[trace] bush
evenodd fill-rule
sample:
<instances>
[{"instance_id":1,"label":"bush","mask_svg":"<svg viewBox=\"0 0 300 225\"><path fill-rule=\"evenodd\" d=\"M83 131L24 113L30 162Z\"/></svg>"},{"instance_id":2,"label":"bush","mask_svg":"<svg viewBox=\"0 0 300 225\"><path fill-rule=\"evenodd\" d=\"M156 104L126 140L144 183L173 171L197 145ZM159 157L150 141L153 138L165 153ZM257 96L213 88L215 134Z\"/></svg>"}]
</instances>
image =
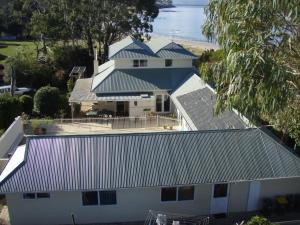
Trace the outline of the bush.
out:
<instances>
[{"instance_id":1,"label":"bush","mask_svg":"<svg viewBox=\"0 0 300 225\"><path fill-rule=\"evenodd\" d=\"M50 64L42 64L36 61L35 57L31 54L23 52L20 52L16 57L12 58L10 58L9 63L13 66L15 70L16 80L16 86L19 87L30 87L35 89L39 89L41 87L51 84L52 80L53 75L54 76L55 72L55 68ZM9 67L7 67L6 70L6 76L7 76L6 80L9 80Z\"/></svg>"},{"instance_id":2,"label":"bush","mask_svg":"<svg viewBox=\"0 0 300 225\"><path fill-rule=\"evenodd\" d=\"M31 96L27 95L24 95L20 97L19 100L22 107L23 112L27 114L27 115L31 115L33 110L33 98Z\"/></svg>"},{"instance_id":3,"label":"bush","mask_svg":"<svg viewBox=\"0 0 300 225\"><path fill-rule=\"evenodd\" d=\"M34 110L41 115L44 116L54 117L58 112L60 108L60 93L58 88L49 86L47 86L39 89L36 93L34 97Z\"/></svg>"},{"instance_id":4,"label":"bush","mask_svg":"<svg viewBox=\"0 0 300 225\"><path fill-rule=\"evenodd\" d=\"M18 98L10 96L11 95L6 94L0 96L0 129L7 129L17 116L21 115L22 108Z\"/></svg>"},{"instance_id":5,"label":"bush","mask_svg":"<svg viewBox=\"0 0 300 225\"><path fill-rule=\"evenodd\" d=\"M245 224L247 225L272 225L272 223L265 218L257 216L255 216L251 218L252 219Z\"/></svg>"}]
</instances>

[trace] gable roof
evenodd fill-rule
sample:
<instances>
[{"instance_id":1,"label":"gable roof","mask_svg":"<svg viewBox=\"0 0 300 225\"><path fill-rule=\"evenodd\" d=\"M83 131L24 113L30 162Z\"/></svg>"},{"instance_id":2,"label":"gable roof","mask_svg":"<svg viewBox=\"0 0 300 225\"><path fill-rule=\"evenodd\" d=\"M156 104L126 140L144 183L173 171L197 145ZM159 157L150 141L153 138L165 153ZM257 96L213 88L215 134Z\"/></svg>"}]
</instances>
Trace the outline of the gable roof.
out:
<instances>
[{"instance_id":1,"label":"gable roof","mask_svg":"<svg viewBox=\"0 0 300 225\"><path fill-rule=\"evenodd\" d=\"M157 57L147 45L140 41L129 36L128 37L110 46L109 47L109 59L116 59L121 58L136 59L151 58L155 58Z\"/></svg>"},{"instance_id":2,"label":"gable roof","mask_svg":"<svg viewBox=\"0 0 300 225\"><path fill-rule=\"evenodd\" d=\"M165 186L238 181L294 177L300 177L300 159L259 129L245 129L243 130L229 130L186 132L156 133L79 136L32 137L28 139L26 150L26 160L6 178L0 185L0 193L50 191L64 191L145 187Z\"/></svg>"},{"instance_id":3,"label":"gable roof","mask_svg":"<svg viewBox=\"0 0 300 225\"><path fill-rule=\"evenodd\" d=\"M190 126L195 129L200 130L230 129L242 129L248 127L239 116L234 112L227 109L219 115L215 115L214 111L214 107L216 103L216 95L209 87L205 87L176 97L178 101L179 105L176 105L180 111L184 112L186 116L185 118Z\"/></svg>"},{"instance_id":4,"label":"gable roof","mask_svg":"<svg viewBox=\"0 0 300 225\"><path fill-rule=\"evenodd\" d=\"M197 72L194 68L156 68L154 69L117 69L112 72L93 89L92 91L96 93L114 93L137 92L142 92L165 91L171 91L176 89L183 81Z\"/></svg>"},{"instance_id":5,"label":"gable roof","mask_svg":"<svg viewBox=\"0 0 300 225\"><path fill-rule=\"evenodd\" d=\"M158 38L152 40L147 44L150 48L158 57L168 59L198 59L198 57L180 45L174 42L167 39L162 38Z\"/></svg>"}]
</instances>

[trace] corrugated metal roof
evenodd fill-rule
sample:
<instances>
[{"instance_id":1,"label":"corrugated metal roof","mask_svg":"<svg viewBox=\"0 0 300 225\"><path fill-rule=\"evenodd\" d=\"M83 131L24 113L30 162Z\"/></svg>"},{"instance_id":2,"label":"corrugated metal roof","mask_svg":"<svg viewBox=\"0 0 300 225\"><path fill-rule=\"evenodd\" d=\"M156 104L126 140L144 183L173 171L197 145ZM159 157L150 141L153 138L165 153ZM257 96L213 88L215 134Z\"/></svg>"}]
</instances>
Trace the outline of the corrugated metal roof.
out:
<instances>
[{"instance_id":1,"label":"corrugated metal roof","mask_svg":"<svg viewBox=\"0 0 300 225\"><path fill-rule=\"evenodd\" d=\"M91 84L92 80L92 78L87 78L89 79L79 79L77 80L74 88L69 99L69 102L73 102L77 103L84 102L88 102L109 101L128 101L141 100L143 99L148 100L153 97L153 93L147 93L149 96L149 98L144 98L140 95L146 92L140 93L126 93L106 94L97 94L90 91Z\"/></svg>"},{"instance_id":2,"label":"corrugated metal roof","mask_svg":"<svg viewBox=\"0 0 300 225\"><path fill-rule=\"evenodd\" d=\"M128 37L114 44L109 47L109 59L128 58L134 59L153 58L157 58L157 57L147 45L140 41L131 37Z\"/></svg>"},{"instance_id":3,"label":"corrugated metal roof","mask_svg":"<svg viewBox=\"0 0 300 225\"><path fill-rule=\"evenodd\" d=\"M164 91L173 90L177 88L181 83L189 77L198 72L192 68L176 68L168 69L162 68L160 69L131 69L115 70L102 81L92 92L99 93L113 93L136 92L141 92Z\"/></svg>"},{"instance_id":4,"label":"corrugated metal roof","mask_svg":"<svg viewBox=\"0 0 300 225\"><path fill-rule=\"evenodd\" d=\"M0 193L21 192L86 190L163 186L198 184L203 183L232 182L246 180L254 180L300 176L300 159L259 129L246 129L244 130L229 130L186 132L158 133L102 135L89 136L33 137L28 139L27 146L26 162L11 174L9 178L2 182L0 188Z\"/></svg>"},{"instance_id":5,"label":"corrugated metal roof","mask_svg":"<svg viewBox=\"0 0 300 225\"><path fill-rule=\"evenodd\" d=\"M198 57L180 45L174 42L167 39L162 38L158 38L158 39L151 40L148 44L148 45L157 56L161 58L170 59L197 59Z\"/></svg>"},{"instance_id":6,"label":"corrugated metal roof","mask_svg":"<svg viewBox=\"0 0 300 225\"><path fill-rule=\"evenodd\" d=\"M232 111L226 110L218 116L214 114L214 107L216 103L216 94L207 87L201 89L193 91L189 93L176 97L180 105L177 105L177 107L180 111L184 111L188 117L188 122L195 126L197 130L204 130L227 129L242 129L247 127L240 117Z\"/></svg>"}]
</instances>

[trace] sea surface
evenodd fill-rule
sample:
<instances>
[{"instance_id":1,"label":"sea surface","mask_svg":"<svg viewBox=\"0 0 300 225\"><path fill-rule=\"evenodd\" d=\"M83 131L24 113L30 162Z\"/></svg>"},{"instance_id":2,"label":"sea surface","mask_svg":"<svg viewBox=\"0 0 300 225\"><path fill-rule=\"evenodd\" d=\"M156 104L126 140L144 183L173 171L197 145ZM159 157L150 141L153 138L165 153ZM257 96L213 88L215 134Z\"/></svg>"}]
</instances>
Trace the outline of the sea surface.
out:
<instances>
[{"instance_id":1,"label":"sea surface","mask_svg":"<svg viewBox=\"0 0 300 225\"><path fill-rule=\"evenodd\" d=\"M176 38L198 41L207 41L206 37L202 33L202 27L206 19L204 11L205 8L208 3L208 0L173 0L173 4L177 7L173 8L160 9L160 13L153 23L153 36L166 36Z\"/></svg>"}]
</instances>

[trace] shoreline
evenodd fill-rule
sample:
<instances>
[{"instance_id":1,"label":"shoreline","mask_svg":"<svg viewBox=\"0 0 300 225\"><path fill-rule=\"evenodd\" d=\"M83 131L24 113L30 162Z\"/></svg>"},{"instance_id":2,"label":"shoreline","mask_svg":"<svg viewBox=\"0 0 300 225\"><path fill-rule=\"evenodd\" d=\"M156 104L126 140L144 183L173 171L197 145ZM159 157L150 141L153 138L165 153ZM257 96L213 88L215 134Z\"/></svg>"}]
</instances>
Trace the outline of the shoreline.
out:
<instances>
[{"instance_id":1,"label":"shoreline","mask_svg":"<svg viewBox=\"0 0 300 225\"><path fill-rule=\"evenodd\" d=\"M203 41L199 41L187 39L184 38L171 36L165 35L153 34L152 32L151 37L152 38L163 38L170 39L175 42L181 45L184 45L193 48L204 50L208 50L212 49L216 50L221 49L221 48L222 47L217 44Z\"/></svg>"}]
</instances>

